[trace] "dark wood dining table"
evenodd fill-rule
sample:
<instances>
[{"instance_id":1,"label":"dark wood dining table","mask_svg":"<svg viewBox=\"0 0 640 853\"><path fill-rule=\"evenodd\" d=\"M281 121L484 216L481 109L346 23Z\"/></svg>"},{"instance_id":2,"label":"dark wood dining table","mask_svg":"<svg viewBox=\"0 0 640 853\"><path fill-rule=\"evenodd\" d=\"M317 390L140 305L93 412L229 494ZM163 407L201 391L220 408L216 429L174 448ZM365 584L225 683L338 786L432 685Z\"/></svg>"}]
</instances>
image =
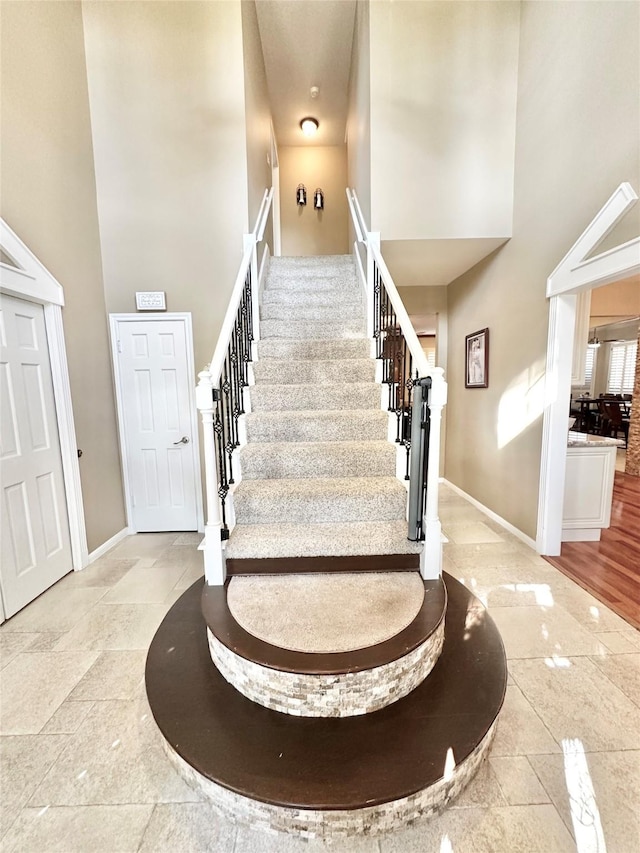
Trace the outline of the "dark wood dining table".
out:
<instances>
[{"instance_id":1,"label":"dark wood dining table","mask_svg":"<svg viewBox=\"0 0 640 853\"><path fill-rule=\"evenodd\" d=\"M573 398L571 401L571 409L575 406L579 406L580 412L580 419L579 430L583 432L589 432L589 425L591 418L590 416L593 411L594 417L599 410L599 398L594 398L586 396ZM596 418L593 419L595 425Z\"/></svg>"},{"instance_id":2,"label":"dark wood dining table","mask_svg":"<svg viewBox=\"0 0 640 853\"><path fill-rule=\"evenodd\" d=\"M580 423L578 429L583 432L589 432L591 427L595 430L598 426L600 407L600 403L605 402L619 404L623 420L629 419L631 410L632 400L609 397L601 397L579 396L571 399L571 409L579 408L579 412Z\"/></svg>"}]
</instances>

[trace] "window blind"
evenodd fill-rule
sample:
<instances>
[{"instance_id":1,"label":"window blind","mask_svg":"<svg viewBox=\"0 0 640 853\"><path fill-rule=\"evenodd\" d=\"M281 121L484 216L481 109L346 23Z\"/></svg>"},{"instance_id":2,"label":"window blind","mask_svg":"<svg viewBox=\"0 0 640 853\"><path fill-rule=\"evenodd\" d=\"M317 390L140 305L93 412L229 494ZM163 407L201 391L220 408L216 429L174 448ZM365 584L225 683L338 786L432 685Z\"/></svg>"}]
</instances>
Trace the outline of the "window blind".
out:
<instances>
[{"instance_id":1,"label":"window blind","mask_svg":"<svg viewBox=\"0 0 640 853\"><path fill-rule=\"evenodd\" d=\"M584 386L590 386L592 382L594 363L594 359L596 350L592 347L587 347L586 353L585 364L585 373Z\"/></svg>"},{"instance_id":2,"label":"window blind","mask_svg":"<svg viewBox=\"0 0 640 853\"><path fill-rule=\"evenodd\" d=\"M637 341L616 342L611 345L607 389L607 393L622 394L629 394L633 393L637 347Z\"/></svg>"}]
</instances>

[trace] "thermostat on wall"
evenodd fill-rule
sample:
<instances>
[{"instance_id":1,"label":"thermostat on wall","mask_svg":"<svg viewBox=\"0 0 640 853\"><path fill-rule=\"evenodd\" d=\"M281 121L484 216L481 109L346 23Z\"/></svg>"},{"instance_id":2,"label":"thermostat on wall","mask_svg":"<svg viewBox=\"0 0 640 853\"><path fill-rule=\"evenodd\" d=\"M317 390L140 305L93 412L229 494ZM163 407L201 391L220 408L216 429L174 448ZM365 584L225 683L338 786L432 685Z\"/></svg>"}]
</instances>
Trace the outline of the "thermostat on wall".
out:
<instances>
[{"instance_id":1,"label":"thermostat on wall","mask_svg":"<svg viewBox=\"0 0 640 853\"><path fill-rule=\"evenodd\" d=\"M157 292L136 292L136 308L139 310L166 310L166 296L165 292L159 291Z\"/></svg>"}]
</instances>

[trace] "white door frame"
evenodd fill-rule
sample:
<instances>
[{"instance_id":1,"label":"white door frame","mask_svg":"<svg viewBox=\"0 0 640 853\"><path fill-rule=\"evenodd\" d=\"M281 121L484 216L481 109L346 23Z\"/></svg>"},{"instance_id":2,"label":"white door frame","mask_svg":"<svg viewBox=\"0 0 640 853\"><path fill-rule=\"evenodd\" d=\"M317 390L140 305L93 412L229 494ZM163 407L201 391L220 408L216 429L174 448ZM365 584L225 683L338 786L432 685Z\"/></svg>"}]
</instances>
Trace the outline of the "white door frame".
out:
<instances>
[{"instance_id":1,"label":"white door frame","mask_svg":"<svg viewBox=\"0 0 640 853\"><path fill-rule=\"evenodd\" d=\"M123 477L123 486L127 524L130 533L137 532L132 522L133 518L130 489L130 473L128 465L124 416L122 401L122 379L118 357L118 327L121 322L180 321L184 322L187 357L187 370L194 380L188 387L191 429L194 439L191 443L194 459L196 484L200 484L200 488L196 488L197 531L204 532L204 517L199 442L194 438L199 435L197 412L195 397L195 376L192 316L190 312L146 312L144 313L117 313L109 315L109 321L112 361L114 373L115 395L119 440Z\"/></svg>"},{"instance_id":2,"label":"white door frame","mask_svg":"<svg viewBox=\"0 0 640 853\"><path fill-rule=\"evenodd\" d=\"M5 221L0 218L0 247L16 266L0 263L0 289L3 293L43 305L60 445L72 556L73 569L77 571L88 565L89 561L77 445L62 319L62 308L64 304L64 293L61 285L20 239Z\"/></svg>"},{"instance_id":3,"label":"white door frame","mask_svg":"<svg viewBox=\"0 0 640 853\"><path fill-rule=\"evenodd\" d=\"M566 464L568 402L570 396L577 300L579 294L609 283L627 278L640 272L640 237L634 239L593 257L588 257L631 207L637 203L638 196L629 183L625 182L619 186L547 280L547 295L550 299L550 307L545 387L545 396L536 547L539 553L551 556L560 555Z\"/></svg>"}]
</instances>

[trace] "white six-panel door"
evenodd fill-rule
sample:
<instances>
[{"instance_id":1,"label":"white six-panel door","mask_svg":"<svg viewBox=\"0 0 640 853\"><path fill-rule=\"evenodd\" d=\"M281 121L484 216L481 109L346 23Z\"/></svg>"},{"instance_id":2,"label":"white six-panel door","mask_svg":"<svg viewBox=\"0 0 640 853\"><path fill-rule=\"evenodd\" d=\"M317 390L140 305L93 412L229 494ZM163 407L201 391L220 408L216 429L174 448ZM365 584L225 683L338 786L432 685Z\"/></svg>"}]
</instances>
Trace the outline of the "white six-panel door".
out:
<instances>
[{"instance_id":1,"label":"white six-panel door","mask_svg":"<svg viewBox=\"0 0 640 853\"><path fill-rule=\"evenodd\" d=\"M194 430L194 414L191 396L194 378L190 369L190 346L186 319L138 319L134 318L112 317L112 333L115 338L116 380L127 484L130 525L135 532L197 530L198 524L197 435Z\"/></svg>"},{"instance_id":2,"label":"white six-panel door","mask_svg":"<svg viewBox=\"0 0 640 853\"><path fill-rule=\"evenodd\" d=\"M0 327L0 471L2 494L1 520L2 528L0 586L6 618L14 614L73 568L60 449L43 306L3 294L1 298Z\"/></svg>"}]
</instances>

